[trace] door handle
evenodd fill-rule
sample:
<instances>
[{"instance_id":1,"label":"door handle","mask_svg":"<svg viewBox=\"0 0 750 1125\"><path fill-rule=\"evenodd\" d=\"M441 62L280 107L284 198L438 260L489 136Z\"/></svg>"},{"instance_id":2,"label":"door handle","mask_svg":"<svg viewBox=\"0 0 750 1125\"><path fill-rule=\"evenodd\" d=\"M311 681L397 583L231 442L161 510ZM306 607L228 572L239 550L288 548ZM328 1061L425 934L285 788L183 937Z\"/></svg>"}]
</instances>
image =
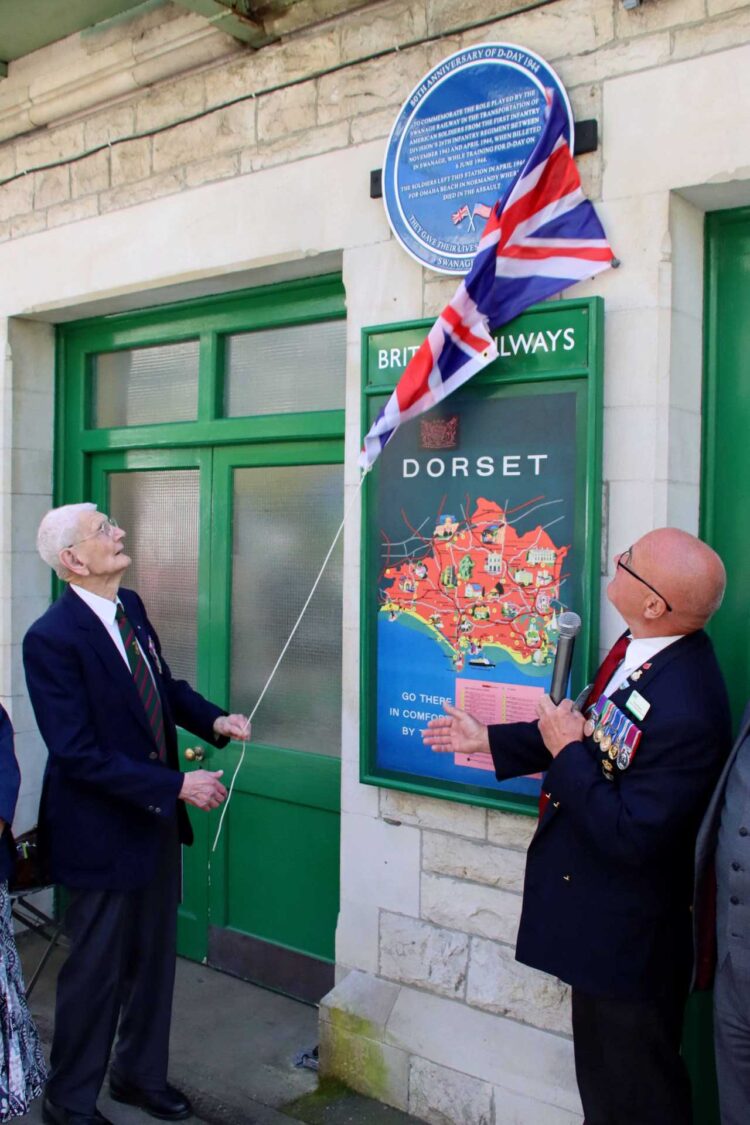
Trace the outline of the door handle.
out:
<instances>
[{"instance_id":1,"label":"door handle","mask_svg":"<svg viewBox=\"0 0 750 1125\"><path fill-rule=\"evenodd\" d=\"M203 761L205 756L205 749L201 746L194 747L189 747L184 750L184 758L191 762L196 761Z\"/></svg>"}]
</instances>

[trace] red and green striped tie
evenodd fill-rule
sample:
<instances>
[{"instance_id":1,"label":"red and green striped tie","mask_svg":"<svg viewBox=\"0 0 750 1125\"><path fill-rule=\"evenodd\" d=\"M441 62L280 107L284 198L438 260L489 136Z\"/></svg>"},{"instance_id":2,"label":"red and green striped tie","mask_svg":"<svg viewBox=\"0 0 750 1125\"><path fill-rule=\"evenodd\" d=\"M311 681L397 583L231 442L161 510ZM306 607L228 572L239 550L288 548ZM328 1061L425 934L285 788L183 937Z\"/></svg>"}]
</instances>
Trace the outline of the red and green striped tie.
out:
<instances>
[{"instance_id":1,"label":"red and green striped tie","mask_svg":"<svg viewBox=\"0 0 750 1125\"><path fill-rule=\"evenodd\" d=\"M140 699L143 704L161 760L166 760L166 748L161 701L151 673L137 641L132 627L122 606L118 603L116 613L116 619L123 641L127 657Z\"/></svg>"}]
</instances>

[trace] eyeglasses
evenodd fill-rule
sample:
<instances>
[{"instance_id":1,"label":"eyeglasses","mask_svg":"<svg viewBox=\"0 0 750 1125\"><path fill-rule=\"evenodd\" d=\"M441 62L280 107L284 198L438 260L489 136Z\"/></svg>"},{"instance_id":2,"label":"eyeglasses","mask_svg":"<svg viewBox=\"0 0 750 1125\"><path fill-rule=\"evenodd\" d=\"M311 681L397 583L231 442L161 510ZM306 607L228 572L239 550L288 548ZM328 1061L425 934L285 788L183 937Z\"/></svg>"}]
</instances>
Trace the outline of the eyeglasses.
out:
<instances>
[{"instance_id":1,"label":"eyeglasses","mask_svg":"<svg viewBox=\"0 0 750 1125\"><path fill-rule=\"evenodd\" d=\"M633 570L628 564L632 555L632 546L620 554L617 560L617 566L625 571L653 592L663 601L668 612L673 612L672 607L665 597L652 585Z\"/></svg>"},{"instance_id":2,"label":"eyeglasses","mask_svg":"<svg viewBox=\"0 0 750 1125\"><path fill-rule=\"evenodd\" d=\"M116 520L108 516L104 516L101 524L95 531L68 545L68 549L75 547L81 543L101 535L108 538L113 538L115 532L119 526Z\"/></svg>"}]
</instances>

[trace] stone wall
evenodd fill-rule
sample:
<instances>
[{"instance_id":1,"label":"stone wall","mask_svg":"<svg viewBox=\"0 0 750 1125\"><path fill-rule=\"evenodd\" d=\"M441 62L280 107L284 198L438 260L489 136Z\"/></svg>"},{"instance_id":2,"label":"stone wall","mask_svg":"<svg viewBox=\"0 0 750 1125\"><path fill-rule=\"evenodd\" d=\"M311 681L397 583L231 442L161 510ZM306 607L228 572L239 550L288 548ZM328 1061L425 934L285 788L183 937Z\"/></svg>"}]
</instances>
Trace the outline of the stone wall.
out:
<instances>
[{"instance_id":1,"label":"stone wall","mask_svg":"<svg viewBox=\"0 0 750 1125\"><path fill-rule=\"evenodd\" d=\"M18 646L27 622L48 595L47 575L32 562L32 527L52 494L53 322L116 308L135 307L275 277L340 264L347 295L346 487L353 492L360 435L360 344L362 327L435 314L456 283L420 269L390 236L380 201L368 198L368 172L382 163L384 142L400 105L420 77L448 53L481 41L508 40L539 52L560 72L578 117L599 120L600 149L579 159L585 188L597 204L622 266L575 291L605 297L604 475L607 499L602 570L602 646L619 628L603 594L612 567L608 550L625 546L651 527L670 522L695 530L698 520L701 409L702 225L704 210L750 202L750 137L741 125L750 115L750 4L736 0L648 0L630 12L617 0L555 0L537 5L497 0L481 9L465 0L385 0L342 13L331 3L320 17L254 53L169 4L148 3L130 20L55 45L14 65L0 88L0 367L4 408L0 486L4 644L0 652L0 690L18 723L25 776L24 815L32 816L42 753L23 693ZM344 685L342 709L342 901L337 938L338 984L321 1009L321 1040L326 1071L438 1125L564 1125L579 1120L566 987L513 961L525 850L534 826L530 818L364 786L359 783L359 530L354 513L345 534Z\"/></svg>"}]
</instances>

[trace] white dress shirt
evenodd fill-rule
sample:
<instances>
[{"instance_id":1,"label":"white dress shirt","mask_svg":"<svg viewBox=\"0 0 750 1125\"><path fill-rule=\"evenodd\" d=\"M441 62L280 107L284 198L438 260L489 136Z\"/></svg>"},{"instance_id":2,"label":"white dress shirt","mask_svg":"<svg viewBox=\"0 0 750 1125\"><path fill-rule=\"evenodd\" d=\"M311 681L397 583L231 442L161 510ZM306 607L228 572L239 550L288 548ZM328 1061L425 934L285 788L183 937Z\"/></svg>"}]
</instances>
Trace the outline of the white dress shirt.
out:
<instances>
[{"instance_id":1,"label":"white dress shirt","mask_svg":"<svg viewBox=\"0 0 750 1125\"><path fill-rule=\"evenodd\" d=\"M120 603L119 599L111 600L96 594L73 583L69 583L70 587L89 607L101 621L111 638L127 667L131 671L121 632L116 619L116 611ZM154 676L148 658L136 636L136 642L146 663L152 680L156 686Z\"/></svg>"},{"instance_id":2,"label":"white dress shirt","mask_svg":"<svg viewBox=\"0 0 750 1125\"><path fill-rule=\"evenodd\" d=\"M604 690L603 694L608 697L621 687L633 672L652 659L661 651L679 639L681 635L652 637L631 639L622 662L616 670Z\"/></svg>"}]
</instances>

